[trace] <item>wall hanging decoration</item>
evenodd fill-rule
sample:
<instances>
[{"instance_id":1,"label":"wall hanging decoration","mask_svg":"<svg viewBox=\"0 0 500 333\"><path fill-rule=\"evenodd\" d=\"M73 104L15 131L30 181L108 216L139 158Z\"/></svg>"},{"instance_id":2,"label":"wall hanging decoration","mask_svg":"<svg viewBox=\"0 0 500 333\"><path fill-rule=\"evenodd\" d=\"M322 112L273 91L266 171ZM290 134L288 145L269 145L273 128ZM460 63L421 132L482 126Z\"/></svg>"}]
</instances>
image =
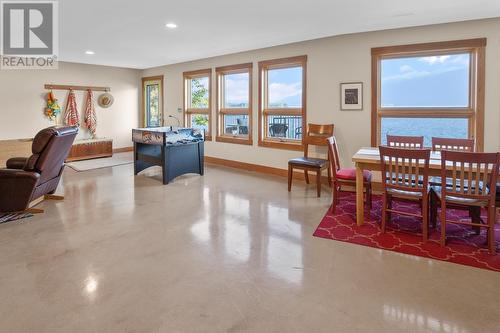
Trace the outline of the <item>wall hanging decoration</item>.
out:
<instances>
[{"instance_id":1,"label":"wall hanging decoration","mask_svg":"<svg viewBox=\"0 0 500 333\"><path fill-rule=\"evenodd\" d=\"M363 82L353 82L351 83L341 83L341 111L359 110L363 109Z\"/></svg>"},{"instance_id":2,"label":"wall hanging decoration","mask_svg":"<svg viewBox=\"0 0 500 333\"><path fill-rule=\"evenodd\" d=\"M74 92L71 88L69 91L66 108L65 111L65 117L64 121L65 125L72 126L79 126L79 117L76 104L76 100Z\"/></svg>"},{"instance_id":3,"label":"wall hanging decoration","mask_svg":"<svg viewBox=\"0 0 500 333\"><path fill-rule=\"evenodd\" d=\"M113 103L114 101L114 97L109 93L108 92L101 94L98 98L98 103L100 107L105 108L109 108Z\"/></svg>"},{"instance_id":4,"label":"wall hanging decoration","mask_svg":"<svg viewBox=\"0 0 500 333\"><path fill-rule=\"evenodd\" d=\"M55 97L52 91L51 90L48 94L47 92L47 99L46 97L47 102L45 110L45 114L51 121L55 121L61 112L60 106L58 105L58 101Z\"/></svg>"},{"instance_id":5,"label":"wall hanging decoration","mask_svg":"<svg viewBox=\"0 0 500 333\"><path fill-rule=\"evenodd\" d=\"M92 139L96 137L96 133L97 121L95 110L93 102L93 95L92 90L88 89L87 92L86 103L86 107L84 115L84 122L89 131L92 135Z\"/></svg>"}]
</instances>

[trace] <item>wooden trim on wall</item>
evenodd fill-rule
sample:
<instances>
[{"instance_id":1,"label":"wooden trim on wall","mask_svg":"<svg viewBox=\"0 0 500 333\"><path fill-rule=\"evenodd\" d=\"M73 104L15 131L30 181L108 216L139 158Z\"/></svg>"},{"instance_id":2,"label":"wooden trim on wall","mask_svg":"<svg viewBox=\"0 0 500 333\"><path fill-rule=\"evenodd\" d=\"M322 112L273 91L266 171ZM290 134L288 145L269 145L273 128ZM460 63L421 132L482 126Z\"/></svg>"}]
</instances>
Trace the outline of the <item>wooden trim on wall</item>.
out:
<instances>
[{"instance_id":1,"label":"wooden trim on wall","mask_svg":"<svg viewBox=\"0 0 500 333\"><path fill-rule=\"evenodd\" d=\"M472 39L434 42L414 44L401 45L391 46L377 47L371 49L371 54L374 55L400 54L403 53L413 53L430 51L441 50L445 50L468 49L484 47L487 45L487 38L478 38L476 39Z\"/></svg>"},{"instance_id":2,"label":"wooden trim on wall","mask_svg":"<svg viewBox=\"0 0 500 333\"><path fill-rule=\"evenodd\" d=\"M473 137L476 141L476 151L484 151L484 111L485 89L485 48L487 44L487 38L472 39L405 45L391 46L372 48L371 81L371 145L376 147L379 143L379 128L382 117L407 117L430 118L469 118L469 137ZM449 53L466 52L471 55L470 72L470 87L469 106L464 108L380 108L380 64L382 59L386 58L412 56L422 56L439 53Z\"/></svg>"},{"instance_id":3,"label":"wooden trim on wall","mask_svg":"<svg viewBox=\"0 0 500 333\"><path fill-rule=\"evenodd\" d=\"M307 125L307 55L260 61L258 64L258 112L258 145L263 147L294 150L304 150L304 134L300 142L294 142L291 140L274 140L267 138L264 132L267 132L267 126L264 121L266 113L281 114L285 115L294 113L297 109L273 109L270 112L267 108L267 87L264 86L267 80L266 71L270 69L298 67L302 67L302 108L300 109L302 118L302 129L303 135Z\"/></svg>"},{"instance_id":4,"label":"wooden trim on wall","mask_svg":"<svg viewBox=\"0 0 500 333\"><path fill-rule=\"evenodd\" d=\"M288 178L288 170L279 168L265 166L261 165L242 162L237 161L218 158L215 157L205 156L204 160L206 164L210 164L217 165L225 167L233 168L246 171L253 172L270 175L283 177ZM304 170L294 171L293 179L305 180L304 174ZM328 186L328 179L326 176L322 176L322 183Z\"/></svg>"},{"instance_id":5,"label":"wooden trim on wall","mask_svg":"<svg viewBox=\"0 0 500 333\"><path fill-rule=\"evenodd\" d=\"M379 61L380 61L378 57L372 55L371 72L371 146L375 148L378 144L378 97L379 99L378 93L379 89L378 85L379 67Z\"/></svg>"},{"instance_id":6,"label":"wooden trim on wall","mask_svg":"<svg viewBox=\"0 0 500 333\"><path fill-rule=\"evenodd\" d=\"M141 99L140 126L142 127L146 127L146 122L145 99L145 82L150 81L156 81L156 80L160 81L160 90L161 96L160 94L161 102L161 114L162 118L161 121L163 126L164 124L164 103L165 105L164 98L164 77L163 75L160 75L156 76L142 77L141 81L142 83L141 88L142 86Z\"/></svg>"},{"instance_id":7,"label":"wooden trim on wall","mask_svg":"<svg viewBox=\"0 0 500 333\"><path fill-rule=\"evenodd\" d=\"M477 94L476 99L476 116L475 114L476 145L477 151L484 152L484 133L485 111L485 82L486 68L485 70L486 63L485 56L486 58L485 46L478 48L476 56L477 56L477 61L476 78L477 86L476 90Z\"/></svg>"},{"instance_id":8,"label":"wooden trim on wall","mask_svg":"<svg viewBox=\"0 0 500 333\"><path fill-rule=\"evenodd\" d=\"M213 130L212 125L212 68L208 68L204 69L183 72L183 122L184 126L190 126L190 121L191 114L208 114L208 133L205 133L205 141L212 141ZM187 80L200 77L208 77L208 109L200 109L199 113L197 109L192 109L188 108L187 91Z\"/></svg>"},{"instance_id":9,"label":"wooden trim on wall","mask_svg":"<svg viewBox=\"0 0 500 333\"><path fill-rule=\"evenodd\" d=\"M216 141L220 142L249 145L253 145L253 63L245 63L243 64L231 65L227 66L217 67L215 71L216 73L215 95L216 105L215 114L216 112ZM220 79L227 74L232 74L235 73L248 73L249 75L248 108L236 109L222 109L223 103L221 100L221 95L222 91L220 86L222 83ZM244 114L248 115L248 136L234 136L224 135L226 134L221 132L224 131L223 120L224 114L233 114L237 115Z\"/></svg>"}]
</instances>

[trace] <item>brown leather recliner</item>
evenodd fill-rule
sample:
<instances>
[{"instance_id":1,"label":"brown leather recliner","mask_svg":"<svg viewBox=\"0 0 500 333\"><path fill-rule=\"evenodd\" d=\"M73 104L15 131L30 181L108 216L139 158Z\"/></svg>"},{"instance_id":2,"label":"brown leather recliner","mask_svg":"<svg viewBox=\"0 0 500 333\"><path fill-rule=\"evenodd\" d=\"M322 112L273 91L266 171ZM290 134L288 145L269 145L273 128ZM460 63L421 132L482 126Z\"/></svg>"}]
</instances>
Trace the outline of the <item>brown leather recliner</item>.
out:
<instances>
[{"instance_id":1,"label":"brown leather recliner","mask_svg":"<svg viewBox=\"0 0 500 333\"><path fill-rule=\"evenodd\" d=\"M16 212L26 210L29 206L30 202L47 194L53 194L57 188L61 176L64 168L64 162L68 155L78 131L78 127L58 126L44 129L37 133L33 141L32 148L33 155L28 158L22 158L18 157L9 159L6 163L7 169L0 169L0 212Z\"/></svg>"}]
</instances>

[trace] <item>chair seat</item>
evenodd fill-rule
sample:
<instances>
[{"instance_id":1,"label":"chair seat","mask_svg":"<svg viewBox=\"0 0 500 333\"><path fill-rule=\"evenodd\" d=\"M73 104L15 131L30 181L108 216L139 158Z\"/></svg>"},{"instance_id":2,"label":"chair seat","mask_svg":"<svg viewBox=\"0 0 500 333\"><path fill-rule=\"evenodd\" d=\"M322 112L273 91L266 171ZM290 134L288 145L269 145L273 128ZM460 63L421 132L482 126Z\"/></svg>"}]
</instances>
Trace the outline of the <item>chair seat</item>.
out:
<instances>
[{"instance_id":1,"label":"chair seat","mask_svg":"<svg viewBox=\"0 0 500 333\"><path fill-rule=\"evenodd\" d=\"M321 168L322 168L327 166L329 162L326 159L314 158L298 157L300 158L289 159L289 164L314 167Z\"/></svg>"},{"instance_id":2,"label":"chair seat","mask_svg":"<svg viewBox=\"0 0 500 333\"><path fill-rule=\"evenodd\" d=\"M342 168L337 171L336 174L337 179L344 180L350 180L355 181L356 179L356 169L354 168ZM372 174L371 172L367 170L363 170L363 181L366 182L371 182Z\"/></svg>"},{"instance_id":3,"label":"chair seat","mask_svg":"<svg viewBox=\"0 0 500 333\"><path fill-rule=\"evenodd\" d=\"M421 192L416 192L403 190L391 188L387 188L386 191L388 195L399 198L411 200L418 200L422 199L423 195L424 194L420 191Z\"/></svg>"},{"instance_id":4,"label":"chair seat","mask_svg":"<svg viewBox=\"0 0 500 333\"><path fill-rule=\"evenodd\" d=\"M458 196L447 195L445 200L448 203L460 205L473 206L478 206L482 207L487 205L489 201L485 200L471 198L457 197ZM436 194L440 201L441 199L442 201L442 187L440 186L432 186L432 191Z\"/></svg>"}]
</instances>

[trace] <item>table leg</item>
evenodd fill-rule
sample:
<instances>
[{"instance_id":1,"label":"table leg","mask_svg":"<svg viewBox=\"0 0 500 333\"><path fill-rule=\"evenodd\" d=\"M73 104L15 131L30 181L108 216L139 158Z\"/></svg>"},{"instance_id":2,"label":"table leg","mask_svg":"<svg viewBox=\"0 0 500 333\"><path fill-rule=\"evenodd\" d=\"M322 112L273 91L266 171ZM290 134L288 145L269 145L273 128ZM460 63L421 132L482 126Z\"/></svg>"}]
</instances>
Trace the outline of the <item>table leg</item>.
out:
<instances>
[{"instance_id":1,"label":"table leg","mask_svg":"<svg viewBox=\"0 0 500 333\"><path fill-rule=\"evenodd\" d=\"M363 187L363 171L361 167L356 162L356 215L357 225L359 226L363 225L364 221L364 210Z\"/></svg>"}]
</instances>

